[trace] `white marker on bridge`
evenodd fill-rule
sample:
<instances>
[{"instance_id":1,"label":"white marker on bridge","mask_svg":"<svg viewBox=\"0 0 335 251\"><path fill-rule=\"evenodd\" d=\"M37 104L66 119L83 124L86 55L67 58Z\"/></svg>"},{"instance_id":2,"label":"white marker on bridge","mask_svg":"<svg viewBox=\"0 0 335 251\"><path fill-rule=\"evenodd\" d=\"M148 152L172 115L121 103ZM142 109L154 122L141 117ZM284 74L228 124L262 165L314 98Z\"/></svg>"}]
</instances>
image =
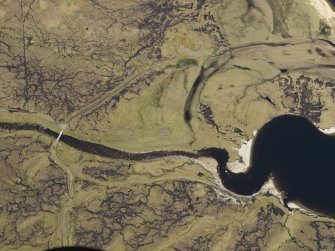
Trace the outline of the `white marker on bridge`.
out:
<instances>
[{"instance_id":1,"label":"white marker on bridge","mask_svg":"<svg viewBox=\"0 0 335 251\"><path fill-rule=\"evenodd\" d=\"M61 130L56 140L58 142L62 135L64 130Z\"/></svg>"}]
</instances>

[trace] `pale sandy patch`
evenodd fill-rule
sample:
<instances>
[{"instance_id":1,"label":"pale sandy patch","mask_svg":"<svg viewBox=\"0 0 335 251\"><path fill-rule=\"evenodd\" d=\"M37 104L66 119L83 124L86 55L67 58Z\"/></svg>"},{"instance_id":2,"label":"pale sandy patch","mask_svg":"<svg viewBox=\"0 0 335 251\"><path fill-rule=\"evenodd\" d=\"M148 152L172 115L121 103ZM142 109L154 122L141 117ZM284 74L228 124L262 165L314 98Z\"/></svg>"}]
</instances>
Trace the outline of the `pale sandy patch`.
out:
<instances>
[{"instance_id":1,"label":"pale sandy patch","mask_svg":"<svg viewBox=\"0 0 335 251\"><path fill-rule=\"evenodd\" d=\"M273 180L272 178L268 178L270 179L264 184L259 193L262 194L270 193L271 194L280 199L282 199L282 195L280 191L278 191L274 184Z\"/></svg>"},{"instance_id":2,"label":"pale sandy patch","mask_svg":"<svg viewBox=\"0 0 335 251\"><path fill-rule=\"evenodd\" d=\"M335 14L334 12L327 1L323 0L310 0L309 3L317 10L321 17L322 17L330 23L333 18L335 18Z\"/></svg>"},{"instance_id":3,"label":"pale sandy patch","mask_svg":"<svg viewBox=\"0 0 335 251\"><path fill-rule=\"evenodd\" d=\"M329 128L323 129L321 129L319 128L320 131L326 134L334 134L335 132L335 125Z\"/></svg>"},{"instance_id":4,"label":"pale sandy patch","mask_svg":"<svg viewBox=\"0 0 335 251\"><path fill-rule=\"evenodd\" d=\"M252 138L248 140L242 140L241 142L241 146L239 149L235 148L235 150L237 150L239 154L240 159L232 162L228 162L227 165L228 169L235 173L242 172L246 171L250 164L250 159L252 143L254 139L255 138ZM257 131L258 130L254 130L253 133L254 137L256 135Z\"/></svg>"},{"instance_id":5,"label":"pale sandy patch","mask_svg":"<svg viewBox=\"0 0 335 251\"><path fill-rule=\"evenodd\" d=\"M310 211L308 211L308 210L293 202L288 202L287 206L291 209L294 210L296 210L303 214L311 216L319 216L319 215ZM294 214L294 211L291 213Z\"/></svg>"},{"instance_id":6,"label":"pale sandy patch","mask_svg":"<svg viewBox=\"0 0 335 251\"><path fill-rule=\"evenodd\" d=\"M201 158L194 159L194 162L201 165L202 166L207 170L212 173L214 179L216 184L217 184L222 188L224 188L224 186L223 186L217 170L218 163L217 162L215 159L208 157L199 157Z\"/></svg>"}]
</instances>

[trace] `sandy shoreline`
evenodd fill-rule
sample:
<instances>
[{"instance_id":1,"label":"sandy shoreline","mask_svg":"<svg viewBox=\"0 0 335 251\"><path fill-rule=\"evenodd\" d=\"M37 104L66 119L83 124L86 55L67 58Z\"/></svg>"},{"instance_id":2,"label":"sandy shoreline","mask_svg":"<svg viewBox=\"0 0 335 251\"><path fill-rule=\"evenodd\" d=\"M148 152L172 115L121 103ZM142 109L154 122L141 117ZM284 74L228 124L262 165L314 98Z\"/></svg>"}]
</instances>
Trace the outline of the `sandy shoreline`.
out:
<instances>
[{"instance_id":1,"label":"sandy shoreline","mask_svg":"<svg viewBox=\"0 0 335 251\"><path fill-rule=\"evenodd\" d=\"M329 128L323 129L318 128L320 131L326 134L334 134L335 132L335 125Z\"/></svg>"},{"instance_id":2,"label":"sandy shoreline","mask_svg":"<svg viewBox=\"0 0 335 251\"><path fill-rule=\"evenodd\" d=\"M252 144L256 135L257 131L258 130L254 130L253 133L254 137L248 140L242 140L240 149L234 148L238 151L240 159L232 162L227 162L227 167L233 172L242 172L246 171L249 166L251 153ZM250 196L263 195L269 193L276 197L280 199L280 200L283 205L283 197L281 192L277 190L272 179L271 178L262 186L261 190ZM307 211L307 210L292 202L288 203L289 208L293 209L297 209L303 213L313 215L313 213ZM315 125L320 131L326 134L335 134L335 125L329 128L323 129L320 128ZM215 174L215 180L221 182L220 178ZM213 169L210 171L214 171Z\"/></svg>"}]
</instances>

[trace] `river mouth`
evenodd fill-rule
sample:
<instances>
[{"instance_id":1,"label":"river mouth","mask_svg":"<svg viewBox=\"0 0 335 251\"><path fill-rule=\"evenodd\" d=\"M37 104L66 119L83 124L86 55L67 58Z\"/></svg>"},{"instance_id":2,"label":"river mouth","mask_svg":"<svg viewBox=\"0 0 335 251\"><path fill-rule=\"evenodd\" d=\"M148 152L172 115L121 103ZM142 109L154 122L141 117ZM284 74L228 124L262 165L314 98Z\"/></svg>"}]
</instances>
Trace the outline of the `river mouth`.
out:
<instances>
[{"instance_id":1,"label":"river mouth","mask_svg":"<svg viewBox=\"0 0 335 251\"><path fill-rule=\"evenodd\" d=\"M266 182L272 177L274 185L283 196L284 203L295 202L312 211L322 215L335 217L335 200L333 196L335 189L334 181L335 177L335 137L327 135L321 132L306 118L294 115L283 115L274 118L263 126L257 133L251 149L250 166L245 173L237 173L230 176L231 182L227 182L227 164L229 157L226 149L216 148L205 148L198 151L157 151L145 153L131 153L84 141L65 135L61 136L61 141L82 151L103 156L137 161L172 156L182 156L190 158L209 157L215 159L218 164L218 171L223 184L228 190L240 195L251 195L257 193Z\"/></svg>"},{"instance_id":2,"label":"river mouth","mask_svg":"<svg viewBox=\"0 0 335 251\"><path fill-rule=\"evenodd\" d=\"M259 190L259 184L263 184L271 175L275 186L282 195L285 204L292 202L296 203L313 212L323 215L335 217L335 200L333 195L335 191L335 140L334 136L325 135L316 128L308 119L294 115L282 115L273 119L264 125L258 132L253 143L251 153L251 163L247 172L237 174L234 183L229 183L229 177L226 173L226 169L219 169L220 175L224 183L228 182L232 191L238 194L242 187L246 187L243 191L242 195L251 194Z\"/></svg>"}]
</instances>

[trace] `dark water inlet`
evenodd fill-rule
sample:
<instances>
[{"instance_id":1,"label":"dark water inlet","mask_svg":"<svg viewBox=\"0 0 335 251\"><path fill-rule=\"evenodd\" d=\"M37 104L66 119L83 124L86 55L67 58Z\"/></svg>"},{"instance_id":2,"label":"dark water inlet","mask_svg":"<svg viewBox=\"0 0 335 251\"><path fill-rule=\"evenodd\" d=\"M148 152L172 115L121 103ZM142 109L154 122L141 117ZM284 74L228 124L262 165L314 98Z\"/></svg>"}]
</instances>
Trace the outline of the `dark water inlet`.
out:
<instances>
[{"instance_id":1,"label":"dark water inlet","mask_svg":"<svg viewBox=\"0 0 335 251\"><path fill-rule=\"evenodd\" d=\"M323 215L335 216L335 199L334 195L335 189L335 137L326 135L321 132L307 119L299 116L291 115L283 115L273 119L262 127L257 134L252 147L251 164L248 170L244 173L233 173L225 168L219 169L219 173L225 187L238 194L245 195L250 195L260 190L260 189L270 176L274 177L274 182L277 189L286 195L285 202L296 202L311 210Z\"/></svg>"}]
</instances>

